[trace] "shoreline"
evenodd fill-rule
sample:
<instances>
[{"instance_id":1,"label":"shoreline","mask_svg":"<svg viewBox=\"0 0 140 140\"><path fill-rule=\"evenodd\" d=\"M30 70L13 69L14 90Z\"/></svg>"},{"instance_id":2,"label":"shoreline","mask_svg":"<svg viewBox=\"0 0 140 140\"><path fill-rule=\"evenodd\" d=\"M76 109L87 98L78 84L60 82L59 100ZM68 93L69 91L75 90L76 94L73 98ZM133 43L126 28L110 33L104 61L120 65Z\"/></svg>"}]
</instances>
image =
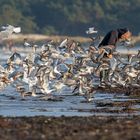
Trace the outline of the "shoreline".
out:
<instances>
[{"instance_id":1,"label":"shoreline","mask_svg":"<svg viewBox=\"0 0 140 140\"><path fill-rule=\"evenodd\" d=\"M25 38L29 40L30 41L41 41L46 40L44 41L51 40L52 40L56 42L59 42L64 39L67 38L71 40L73 40L77 41L82 42L82 43L91 41L91 39L87 37L77 36L60 36L56 35L56 36L54 35L52 35L48 36L50 35L36 34L13 34L7 39L5 39L5 41L8 40L14 40L16 42L22 42Z\"/></svg>"},{"instance_id":2,"label":"shoreline","mask_svg":"<svg viewBox=\"0 0 140 140\"><path fill-rule=\"evenodd\" d=\"M26 38L31 41L35 41L50 40L54 40L55 42L59 42L64 39L67 38L71 39L69 40L74 40L82 43L86 42L90 42L92 40L88 37L78 36L66 36L52 35L48 36L50 35L36 34L13 34L7 39L5 39L5 41L8 40L14 40L16 42L21 42ZM140 36L133 36L132 38L132 42L133 44L138 43L140 42Z\"/></svg>"}]
</instances>

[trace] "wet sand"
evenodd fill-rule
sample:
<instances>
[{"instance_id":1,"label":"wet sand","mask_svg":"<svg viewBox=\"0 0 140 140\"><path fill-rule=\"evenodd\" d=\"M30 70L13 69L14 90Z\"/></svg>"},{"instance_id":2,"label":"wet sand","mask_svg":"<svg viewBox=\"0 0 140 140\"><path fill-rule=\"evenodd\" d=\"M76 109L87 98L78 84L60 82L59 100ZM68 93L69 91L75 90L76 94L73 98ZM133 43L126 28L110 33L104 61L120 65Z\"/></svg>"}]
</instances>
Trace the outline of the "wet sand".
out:
<instances>
[{"instance_id":1,"label":"wet sand","mask_svg":"<svg viewBox=\"0 0 140 140\"><path fill-rule=\"evenodd\" d=\"M0 117L0 139L3 140L32 140L30 139L37 140L94 140L126 140L138 140L140 137L140 117L136 117L136 116L124 118L114 117L97 117L91 116L93 117L57 117L30 117L24 118L26 117L10 118L6 118Z\"/></svg>"}]
</instances>

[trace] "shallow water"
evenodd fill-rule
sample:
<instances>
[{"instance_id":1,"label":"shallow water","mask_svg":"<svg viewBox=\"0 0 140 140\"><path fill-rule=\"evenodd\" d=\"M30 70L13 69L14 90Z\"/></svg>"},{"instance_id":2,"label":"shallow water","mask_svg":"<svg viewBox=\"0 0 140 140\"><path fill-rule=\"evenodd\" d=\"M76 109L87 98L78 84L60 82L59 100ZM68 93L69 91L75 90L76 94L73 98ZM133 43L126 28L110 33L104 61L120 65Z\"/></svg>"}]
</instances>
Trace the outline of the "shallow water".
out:
<instances>
[{"instance_id":1,"label":"shallow water","mask_svg":"<svg viewBox=\"0 0 140 140\"><path fill-rule=\"evenodd\" d=\"M9 86L5 90L1 91L0 96L0 115L7 116L36 116L40 115L49 116L63 116L61 115L68 116L89 116L93 115L98 116L122 116L140 115L140 106L139 104L140 100L136 98L132 97L126 96L124 94L112 93L114 94L106 93L102 93L98 92L93 95L94 99L92 102L86 102L84 97L80 96L72 96L66 93L62 95L55 95L55 97L58 97L62 100L54 101L47 101L43 100L38 97L28 97L23 100L13 87ZM124 111L125 107L127 111Z\"/></svg>"},{"instance_id":2,"label":"shallow water","mask_svg":"<svg viewBox=\"0 0 140 140\"><path fill-rule=\"evenodd\" d=\"M120 117L127 116L140 115L140 100L138 97L128 96L122 93L116 93L96 92L93 96L93 101L89 102L86 102L84 97L82 96L75 96L71 95L71 93L70 89L66 89L60 94L55 94L54 96L58 98L60 98L56 101L51 101L43 100L38 97L27 97L23 100L20 95L15 89L15 88L9 85L10 86L6 87L3 91L0 91L0 115L5 116L37 116L41 115L46 116L63 116L61 115L68 116L93 116L91 115L98 116L122 116ZM1 64L5 62L8 57L11 53L7 52L0 51L1 60ZM22 53L23 57L26 53Z\"/></svg>"}]
</instances>

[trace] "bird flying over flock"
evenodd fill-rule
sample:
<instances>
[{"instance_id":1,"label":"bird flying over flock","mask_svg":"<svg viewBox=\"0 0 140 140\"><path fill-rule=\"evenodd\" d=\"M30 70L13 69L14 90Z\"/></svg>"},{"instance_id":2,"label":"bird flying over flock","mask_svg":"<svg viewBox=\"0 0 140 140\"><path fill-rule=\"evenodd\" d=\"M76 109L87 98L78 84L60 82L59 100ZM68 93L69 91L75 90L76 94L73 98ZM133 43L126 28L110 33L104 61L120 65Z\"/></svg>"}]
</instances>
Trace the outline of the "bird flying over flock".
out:
<instances>
[{"instance_id":1,"label":"bird flying over flock","mask_svg":"<svg viewBox=\"0 0 140 140\"><path fill-rule=\"evenodd\" d=\"M88 28L88 30L86 32L86 34L95 34L99 31L95 30L95 28L93 27L92 27Z\"/></svg>"}]
</instances>

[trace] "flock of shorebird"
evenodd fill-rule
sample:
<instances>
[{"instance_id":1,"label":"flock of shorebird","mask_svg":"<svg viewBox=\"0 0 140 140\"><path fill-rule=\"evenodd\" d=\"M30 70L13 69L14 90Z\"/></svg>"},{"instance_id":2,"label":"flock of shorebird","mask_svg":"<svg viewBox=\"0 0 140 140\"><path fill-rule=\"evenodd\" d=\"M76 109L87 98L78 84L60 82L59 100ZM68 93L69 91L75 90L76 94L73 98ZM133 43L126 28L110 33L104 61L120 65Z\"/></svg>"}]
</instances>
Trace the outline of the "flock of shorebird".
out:
<instances>
[{"instance_id":1,"label":"flock of shorebird","mask_svg":"<svg viewBox=\"0 0 140 140\"><path fill-rule=\"evenodd\" d=\"M80 43L70 40L67 38L58 44L52 40L40 46L39 45L31 44L24 39L24 47L29 48L31 50L27 55L23 57L20 53L16 51L9 57L4 65L0 65L0 90L4 89L6 86L11 85L20 93L22 97L29 96L48 98L53 98L53 93L60 93L66 87L71 89L72 94L82 95L87 101L91 101L93 98L93 93L96 92L97 87L103 87L101 88L112 87L129 87L131 86L139 88L140 86L140 51L134 55L128 55L127 59L121 57L120 53L114 51L112 58L103 57L103 55L99 55L100 50L91 44L87 47L81 47ZM12 30L10 26L10 34L14 32L19 33L21 28L12 26ZM98 32L93 30L95 29L90 27L86 34L96 33ZM5 26L5 33L8 29Z\"/></svg>"}]
</instances>

